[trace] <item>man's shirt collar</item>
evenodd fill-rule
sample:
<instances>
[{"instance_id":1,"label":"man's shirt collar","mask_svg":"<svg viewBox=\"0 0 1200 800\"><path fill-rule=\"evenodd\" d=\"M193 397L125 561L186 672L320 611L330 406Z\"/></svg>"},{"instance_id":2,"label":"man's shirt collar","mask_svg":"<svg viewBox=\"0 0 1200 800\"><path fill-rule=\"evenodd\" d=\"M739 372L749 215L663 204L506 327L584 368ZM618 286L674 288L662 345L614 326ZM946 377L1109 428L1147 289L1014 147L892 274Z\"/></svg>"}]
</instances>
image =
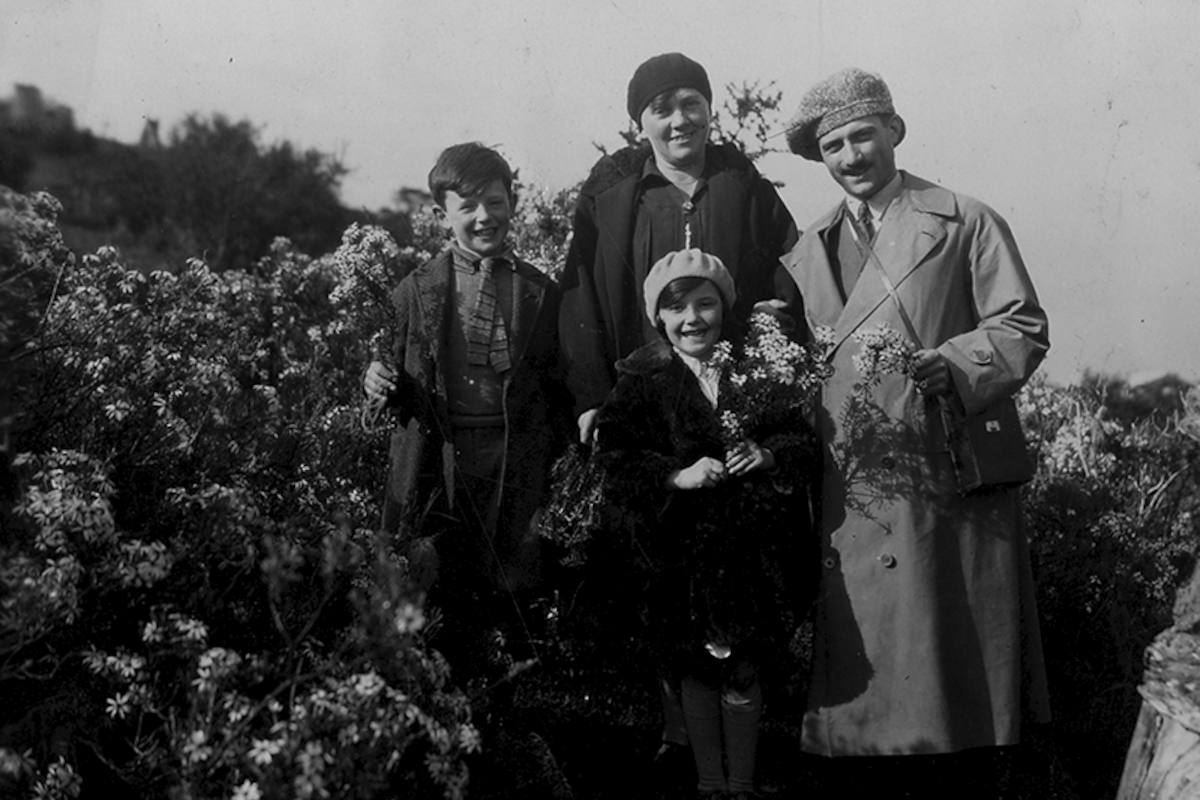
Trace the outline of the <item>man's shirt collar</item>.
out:
<instances>
[{"instance_id":1,"label":"man's shirt collar","mask_svg":"<svg viewBox=\"0 0 1200 800\"><path fill-rule=\"evenodd\" d=\"M898 195L902 186L902 175L898 170L893 178L881 189L865 201L876 224L882 222L885 213L891 203ZM860 199L847 195L846 202L849 213L857 219L864 201Z\"/></svg>"}]
</instances>

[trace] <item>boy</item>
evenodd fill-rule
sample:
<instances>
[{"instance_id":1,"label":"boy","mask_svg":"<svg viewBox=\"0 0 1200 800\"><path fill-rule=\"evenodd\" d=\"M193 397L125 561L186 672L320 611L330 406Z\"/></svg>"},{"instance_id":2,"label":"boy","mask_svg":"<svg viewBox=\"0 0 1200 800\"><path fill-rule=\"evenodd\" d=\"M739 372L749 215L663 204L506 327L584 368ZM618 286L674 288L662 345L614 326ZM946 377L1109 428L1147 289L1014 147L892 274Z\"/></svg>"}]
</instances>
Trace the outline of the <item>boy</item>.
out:
<instances>
[{"instance_id":1,"label":"boy","mask_svg":"<svg viewBox=\"0 0 1200 800\"><path fill-rule=\"evenodd\" d=\"M507 239L515 201L512 169L497 152L477 143L465 143L445 149L428 177L438 219L451 236L449 247L404 278L391 296L398 316L391 367L374 361L364 377L364 392L392 409L400 421L392 437L383 524L403 553L419 539L433 546L439 574L433 591L434 602L446 610L446 623L469 635L451 643L469 663L482 655L468 628L478 625L481 634L496 609L513 609L515 592L534 586L541 571L540 541L530 522L544 497L550 462L563 435L568 404L561 379L557 331L559 291L550 279L513 254Z\"/></svg>"}]
</instances>

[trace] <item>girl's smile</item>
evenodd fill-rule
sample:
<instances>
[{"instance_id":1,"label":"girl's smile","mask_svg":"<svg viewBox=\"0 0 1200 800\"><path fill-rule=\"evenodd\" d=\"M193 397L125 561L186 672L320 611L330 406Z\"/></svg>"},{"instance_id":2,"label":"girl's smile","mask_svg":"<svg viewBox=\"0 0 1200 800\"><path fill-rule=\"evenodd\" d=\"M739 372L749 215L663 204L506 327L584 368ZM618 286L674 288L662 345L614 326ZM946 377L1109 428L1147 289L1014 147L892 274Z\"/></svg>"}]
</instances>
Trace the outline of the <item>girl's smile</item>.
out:
<instances>
[{"instance_id":1,"label":"girl's smile","mask_svg":"<svg viewBox=\"0 0 1200 800\"><path fill-rule=\"evenodd\" d=\"M715 284L706 279L674 303L659 309L659 318L663 325L668 340L679 352L704 361L710 356L720 338L723 316L722 297Z\"/></svg>"}]
</instances>

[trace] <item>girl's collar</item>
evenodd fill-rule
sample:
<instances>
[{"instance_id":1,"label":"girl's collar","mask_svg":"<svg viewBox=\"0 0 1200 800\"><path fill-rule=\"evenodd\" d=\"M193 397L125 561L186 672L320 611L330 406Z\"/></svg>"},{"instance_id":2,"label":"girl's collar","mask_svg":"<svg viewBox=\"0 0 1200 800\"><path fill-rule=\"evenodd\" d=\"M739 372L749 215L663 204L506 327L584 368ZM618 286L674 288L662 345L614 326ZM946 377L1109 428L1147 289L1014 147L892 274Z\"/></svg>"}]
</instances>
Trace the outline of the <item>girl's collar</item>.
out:
<instances>
[{"instance_id":1,"label":"girl's collar","mask_svg":"<svg viewBox=\"0 0 1200 800\"><path fill-rule=\"evenodd\" d=\"M708 358L702 360L681 351L672 345L673 352L697 375L715 369L712 356L715 351L711 351Z\"/></svg>"}]
</instances>

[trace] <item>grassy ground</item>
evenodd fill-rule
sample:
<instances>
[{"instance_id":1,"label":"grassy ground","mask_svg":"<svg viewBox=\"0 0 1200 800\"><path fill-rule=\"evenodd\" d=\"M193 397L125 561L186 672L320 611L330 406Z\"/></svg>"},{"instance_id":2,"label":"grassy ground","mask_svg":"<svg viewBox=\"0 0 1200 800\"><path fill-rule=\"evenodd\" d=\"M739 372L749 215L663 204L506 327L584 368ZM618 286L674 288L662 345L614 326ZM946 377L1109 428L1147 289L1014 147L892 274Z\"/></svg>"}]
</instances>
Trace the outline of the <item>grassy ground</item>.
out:
<instances>
[{"instance_id":1,"label":"grassy ground","mask_svg":"<svg viewBox=\"0 0 1200 800\"><path fill-rule=\"evenodd\" d=\"M569 673L534 669L517 680L498 728L493 728L491 755L473 768L472 797L573 798L580 800L662 800L695 797L695 774L687 753L667 763L655 763L660 731L659 704L651 682L628 672ZM1053 726L1031 731L1027 743L999 757L892 759L826 759L801 753L799 746L799 709L796 702L768 702L759 741L758 783L764 798L950 797L989 798L983 787L992 775L999 787L995 797L1007 800L1082 800L1077 781L1067 772Z\"/></svg>"},{"instance_id":2,"label":"grassy ground","mask_svg":"<svg viewBox=\"0 0 1200 800\"><path fill-rule=\"evenodd\" d=\"M673 762L656 765L654 757L660 745L661 707L651 668L638 652L637 635L613 621L630 617L610 595L600 600L582 596L573 613L541 617L558 620L533 635L542 642L537 666L521 673L478 705L486 752L472 768L471 798L578 798L582 800L678 799L695 797L695 774L688 750ZM964 758L829 759L802 754L799 744L810 639L803 625L792 645L790 674L763 674L765 708L759 743L757 778L762 795L776 798L941 797L986 798L980 787L989 782L1000 787L994 796L1006 800L1084 800L1114 796L1123 754L1097 754L1094 743L1073 740L1061 722L1026 730L1023 745Z\"/></svg>"}]
</instances>

